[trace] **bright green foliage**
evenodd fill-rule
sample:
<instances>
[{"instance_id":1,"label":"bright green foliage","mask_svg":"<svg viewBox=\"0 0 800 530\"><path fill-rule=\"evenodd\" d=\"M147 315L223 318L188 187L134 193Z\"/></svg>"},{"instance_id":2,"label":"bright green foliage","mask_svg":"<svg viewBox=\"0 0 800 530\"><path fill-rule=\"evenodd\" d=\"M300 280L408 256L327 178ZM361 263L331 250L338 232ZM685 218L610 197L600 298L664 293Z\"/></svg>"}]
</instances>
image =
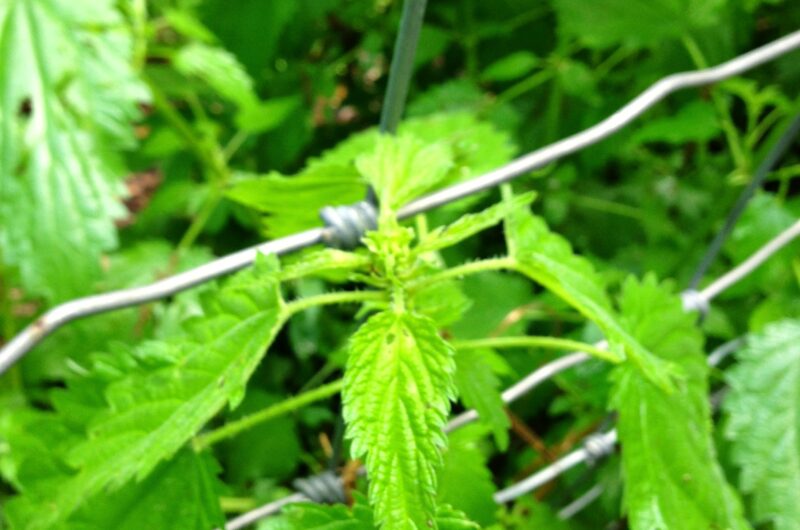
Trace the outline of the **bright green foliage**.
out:
<instances>
[{"instance_id":1,"label":"bright green foliage","mask_svg":"<svg viewBox=\"0 0 800 530\"><path fill-rule=\"evenodd\" d=\"M356 158L369 153L373 154L360 163L369 166L372 159L374 164L377 145L382 142L384 151L399 149L389 137L382 139L374 127L350 137L317 158L310 159L304 170L292 177L286 177L275 172L265 175L240 174L231 188L226 192L228 197L265 215L263 231L272 237L279 237L320 225L319 208L330 205L350 204L365 198L367 179L356 167ZM439 146L425 149L421 156L444 157L434 162L442 167L438 170L426 167L420 168L424 174L434 170L436 175L418 175L411 180L422 186L420 190L405 189L406 195L463 180L494 168L508 161L514 151L508 136L489 124L477 120L472 114L461 112L420 117L403 122L399 127L399 134L405 139L406 149L416 149L433 144ZM426 159L420 158L417 163L424 163ZM423 181L431 177L439 180ZM376 175L379 180L386 176ZM442 174L445 165L448 169Z\"/></svg>"},{"instance_id":2,"label":"bright green foliage","mask_svg":"<svg viewBox=\"0 0 800 530\"><path fill-rule=\"evenodd\" d=\"M579 38L588 45L594 47L606 47L619 44L638 46L657 45L667 39L680 37L693 29L705 27L715 22L724 0L652 0L645 2L633 2L626 0L554 0L554 6L559 18L560 27L566 32Z\"/></svg>"},{"instance_id":3,"label":"bright green foliage","mask_svg":"<svg viewBox=\"0 0 800 530\"><path fill-rule=\"evenodd\" d=\"M348 273L355 270L365 269L370 265L371 261L367 256L331 248L326 248L306 253L283 268L279 274L281 281L297 279L302 277L319 275L328 276L344 273Z\"/></svg>"},{"instance_id":4,"label":"bright green foliage","mask_svg":"<svg viewBox=\"0 0 800 530\"><path fill-rule=\"evenodd\" d=\"M510 422L505 412L505 405L500 394L500 384L499 380L493 371L493 363L491 358L497 354L490 350L476 349L457 350L455 381L461 402L468 408L474 408L478 413L481 422L490 428L498 447L502 451L507 449L509 441L508 430Z\"/></svg>"},{"instance_id":5,"label":"bright green foliage","mask_svg":"<svg viewBox=\"0 0 800 530\"><path fill-rule=\"evenodd\" d=\"M411 135L403 135L398 137L380 136L373 151L359 156L356 160L356 167L366 180L376 190L382 211L391 213L412 199L435 187L444 180L452 166L453 154L444 143L427 144Z\"/></svg>"},{"instance_id":6,"label":"bright green foliage","mask_svg":"<svg viewBox=\"0 0 800 530\"><path fill-rule=\"evenodd\" d=\"M528 206L535 199L535 194L528 193L513 198L509 201L500 202L478 213L464 215L451 224L439 227L424 236L414 248L415 252L420 253L434 251L452 246L478 233L499 223L511 212L522 207Z\"/></svg>"},{"instance_id":7,"label":"bright green foliage","mask_svg":"<svg viewBox=\"0 0 800 530\"><path fill-rule=\"evenodd\" d=\"M146 97L129 64L132 44L113 0L8 0L0 5L0 174L0 247L3 261L18 268L26 291L55 300L84 293L99 271L101 253L117 246L114 219L123 216L121 176L125 175L116 150L133 146L133 134L129 124L137 115L136 103Z\"/></svg>"},{"instance_id":8,"label":"bright green foliage","mask_svg":"<svg viewBox=\"0 0 800 530\"><path fill-rule=\"evenodd\" d=\"M453 375L455 368L452 349L439 335L431 320L418 315L389 310L372 316L351 339L343 393L344 415L348 428L347 435L352 441L351 452L354 458L364 458L370 479L370 501L375 506L375 520L384 530L421 530L429 528L435 509L436 473L441 465L441 450L446 444L443 428L450 410L449 401L455 398Z\"/></svg>"},{"instance_id":9,"label":"bright green foliage","mask_svg":"<svg viewBox=\"0 0 800 530\"><path fill-rule=\"evenodd\" d=\"M259 529L264 530L374 530L375 526L372 513L362 495L356 494L354 507L349 511L346 506L338 505L323 506L310 504L297 504L285 509L282 516L269 519ZM435 519L436 524L440 530L477 530L479 527L467 519L464 514L444 505L438 509Z\"/></svg>"},{"instance_id":10,"label":"bright green foliage","mask_svg":"<svg viewBox=\"0 0 800 530\"><path fill-rule=\"evenodd\" d=\"M289 97L261 102L255 93L252 80L233 55L223 49L199 43L193 43L181 49L175 57L174 64L177 70L187 75L198 77L204 81L219 95L235 104L238 108L236 119L237 126L244 131L252 133L264 132L275 128L284 120L298 103L297 98Z\"/></svg>"},{"instance_id":11,"label":"bright green foliage","mask_svg":"<svg viewBox=\"0 0 800 530\"><path fill-rule=\"evenodd\" d=\"M227 193L228 198L268 215L264 218L265 232L272 237L279 237L296 233L314 226L320 225L319 211L323 206L353 203L363 198L365 193L363 180L354 168L340 165L326 165L307 169L298 175L290 178L276 173L271 173L265 176L242 176Z\"/></svg>"},{"instance_id":12,"label":"bright green foliage","mask_svg":"<svg viewBox=\"0 0 800 530\"><path fill-rule=\"evenodd\" d=\"M740 487L753 498L750 505L754 522L761 524L771 524L777 530L796 530L800 516L800 506L797 501L800 488L800 382L800 321L786 320L768 326L761 332L748 338L748 346L736 353L738 364L727 374L726 379L731 388L723 403L727 418L726 434L732 443L732 457L740 469Z\"/></svg>"},{"instance_id":13,"label":"bright green foliage","mask_svg":"<svg viewBox=\"0 0 800 530\"><path fill-rule=\"evenodd\" d=\"M469 518L483 526L494 523L498 507L493 498L496 489L492 480L492 475L487 466L486 457L479 442L485 435L485 428L469 426L451 434L448 448L444 455L444 464L440 474L437 494L440 502L448 504L464 512Z\"/></svg>"},{"instance_id":14,"label":"bright green foliage","mask_svg":"<svg viewBox=\"0 0 800 530\"><path fill-rule=\"evenodd\" d=\"M123 373L114 367L117 377L102 392L105 410L95 411L86 428L86 438L76 443L66 454L66 463L75 470L59 479L56 486L50 483L38 484L15 502L30 506L45 504L53 508L47 511L32 509L22 528L33 530L48 528L65 519L81 505L103 490L118 488L132 479L143 479L163 460L169 458L228 402L233 407L241 400L246 382L277 333L285 317L276 279L274 258L233 278L210 300L204 316L190 322L188 335L166 342L145 342L133 352ZM104 371L105 364L101 361L94 370ZM66 412L74 408L67 403L60 408Z\"/></svg>"},{"instance_id":15,"label":"bright green foliage","mask_svg":"<svg viewBox=\"0 0 800 530\"><path fill-rule=\"evenodd\" d=\"M128 484L119 491L108 494L102 494L89 506L77 513L64 530L135 530L165 528L176 530L205 530L221 526L224 520L221 511L214 482L217 466L208 455L200 457L189 450L183 450L171 460L160 465L143 481Z\"/></svg>"},{"instance_id":16,"label":"bright green foliage","mask_svg":"<svg viewBox=\"0 0 800 530\"><path fill-rule=\"evenodd\" d=\"M542 219L531 214L527 208L519 208L508 216L506 224L506 235L510 254L515 260L517 270L543 286L561 298L597 324L605 334L612 352L619 354L621 359L626 357L635 364L652 380L665 389L672 388L672 366L651 354L619 324L604 288L604 283L589 261L573 253L570 244L563 238L550 230Z\"/></svg>"},{"instance_id":17,"label":"bright green foliage","mask_svg":"<svg viewBox=\"0 0 800 530\"><path fill-rule=\"evenodd\" d=\"M741 503L727 482L717 461L711 433L711 421L708 397L708 367L702 349L702 337L695 325L695 315L684 313L679 299L667 288L658 284L653 275L640 282L630 279L625 283L620 302L624 322L637 339L662 359L675 363L682 368L685 375L673 393L668 394L628 363L616 368L612 405L619 412L618 427L625 483L625 502L632 530L667 529L673 530L708 528L745 529L750 528L743 517Z\"/></svg>"},{"instance_id":18,"label":"bright green foliage","mask_svg":"<svg viewBox=\"0 0 800 530\"><path fill-rule=\"evenodd\" d=\"M403 1L287 0L0 0L0 345L61 299L141 285L262 241L320 226L320 207L360 202L373 184L382 199L380 225L352 252L311 248L284 257L282 271L267 263L216 288L212 283L158 302L80 320L54 333L0 380L0 527L12 530L212 530L237 512L285 495L294 477L364 457L370 473L350 483L354 507L297 506L258 526L272 529L374 530L378 527L451 530L486 529L594 529L627 523L632 529L744 530L739 504L716 464L712 439L723 443L732 476L739 470L754 525L785 530L796 523L796 347L797 325L771 329L770 322L800 316L797 263L793 244L721 297L701 326L714 343L766 328L729 379L734 387L727 419L731 441L712 436L699 334L674 297L650 279L625 286L622 317L608 295L629 273L687 279L738 194L797 111L798 62L789 55L727 82L670 96L641 119L594 146L514 180L519 195L491 207L498 190L489 190L400 222L395 215L404 202L502 166L517 152L529 152L599 122L662 76L700 64L714 65L796 29L799 12L790 0L554 0L550 2L440 0L428 3L403 120L395 138L379 134L377 127ZM742 259L798 218L798 153L790 150L751 203L701 286ZM492 502L495 485L508 485L571 448L606 418L609 392L619 412L623 452L594 470L573 469L549 486L544 504L526 496L503 508ZM612 367L596 359L573 368L507 406L530 430L547 448L511 437L500 389L561 354L544 348L475 349L524 343L529 336L571 346L607 339ZM587 489L589 478L603 486L603 495L568 522L554 512ZM455 393L461 407L478 409L479 422L445 436L443 429ZM344 440L335 397L346 381ZM535 194L537 218L525 210Z\"/></svg>"}]
</instances>

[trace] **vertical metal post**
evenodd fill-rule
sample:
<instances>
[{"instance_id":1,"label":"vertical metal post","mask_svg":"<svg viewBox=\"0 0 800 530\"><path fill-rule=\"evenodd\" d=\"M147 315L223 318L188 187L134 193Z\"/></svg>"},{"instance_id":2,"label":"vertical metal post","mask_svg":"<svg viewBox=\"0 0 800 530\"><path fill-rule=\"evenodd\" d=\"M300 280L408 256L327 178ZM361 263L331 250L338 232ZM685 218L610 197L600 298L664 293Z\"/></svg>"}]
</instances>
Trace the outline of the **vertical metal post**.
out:
<instances>
[{"instance_id":1,"label":"vertical metal post","mask_svg":"<svg viewBox=\"0 0 800 530\"><path fill-rule=\"evenodd\" d=\"M382 134L394 134L402 117L414 66L414 59L426 8L427 0L405 0L399 29L396 39L390 69L387 88L383 103L379 129ZM366 200L373 205L377 205L377 198L373 189L369 186Z\"/></svg>"},{"instance_id":2,"label":"vertical metal post","mask_svg":"<svg viewBox=\"0 0 800 530\"><path fill-rule=\"evenodd\" d=\"M381 115L380 128L381 133L394 134L402 116L414 66L414 60L425 11L427 0L406 0L403 7L403 11L400 25L395 44L390 70L388 84Z\"/></svg>"}]
</instances>

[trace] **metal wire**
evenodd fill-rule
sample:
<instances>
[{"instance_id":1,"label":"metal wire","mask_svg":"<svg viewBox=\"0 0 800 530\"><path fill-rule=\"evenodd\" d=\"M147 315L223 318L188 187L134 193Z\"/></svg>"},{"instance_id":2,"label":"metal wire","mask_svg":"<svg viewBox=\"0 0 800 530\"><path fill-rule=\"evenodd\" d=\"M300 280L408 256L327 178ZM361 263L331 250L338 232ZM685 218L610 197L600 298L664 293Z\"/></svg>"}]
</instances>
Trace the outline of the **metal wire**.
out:
<instances>
[{"instance_id":1,"label":"metal wire","mask_svg":"<svg viewBox=\"0 0 800 530\"><path fill-rule=\"evenodd\" d=\"M301 493L296 493L283 498L260 507L235 518L227 522L224 527L224 530L240 530L265 518L278 512L284 507L290 504L294 504L304 502L311 502Z\"/></svg>"},{"instance_id":2,"label":"metal wire","mask_svg":"<svg viewBox=\"0 0 800 530\"><path fill-rule=\"evenodd\" d=\"M121 308L152 302L241 269L253 263L259 253L281 255L313 245L322 241L325 230L317 228L245 249L187 271L144 286L101 294L78 299L62 304L48 311L24 329L0 350L0 375L13 365L17 360L50 333L69 322L84 317Z\"/></svg>"},{"instance_id":3,"label":"metal wire","mask_svg":"<svg viewBox=\"0 0 800 530\"><path fill-rule=\"evenodd\" d=\"M618 131L668 95L678 90L700 86L720 81L739 74L773 60L800 47L800 31L796 31L773 42L712 68L671 75L663 78L618 111L594 126L515 160L507 165L471 180L454 185L411 202L399 211L398 216L405 219L467 196L498 185L524 173L543 166L596 143ZM146 286L112 292L78 299L53 308L26 328L0 350L0 375L44 337L66 323L79 318L107 311L154 301L245 267L253 262L258 252L283 254L321 243L324 237L331 237L329 229L317 228L270 242L218 259L200 267Z\"/></svg>"},{"instance_id":4,"label":"metal wire","mask_svg":"<svg viewBox=\"0 0 800 530\"><path fill-rule=\"evenodd\" d=\"M550 482L565 472L580 464L584 463L593 458L593 450L583 446L556 461L519 482L497 492L494 496L495 503L502 504L509 502ZM606 432L595 435L594 443L606 448L610 453L617 441L616 428Z\"/></svg>"},{"instance_id":5,"label":"metal wire","mask_svg":"<svg viewBox=\"0 0 800 530\"><path fill-rule=\"evenodd\" d=\"M700 291L700 296L709 302L722 292L748 275L761 265L769 258L800 235L800 220L792 225L757 251L741 264Z\"/></svg>"},{"instance_id":6,"label":"metal wire","mask_svg":"<svg viewBox=\"0 0 800 530\"><path fill-rule=\"evenodd\" d=\"M544 485L570 469L580 464L585 463L593 464L612 453L618 441L616 429L612 429L603 433L597 433L588 438L581 448L570 453L519 482L496 493L494 499L499 504L511 501ZM707 357L709 365L715 366L733 352L744 343L744 338L738 338L720 346Z\"/></svg>"},{"instance_id":7,"label":"metal wire","mask_svg":"<svg viewBox=\"0 0 800 530\"><path fill-rule=\"evenodd\" d=\"M559 519L564 520L569 519L587 507L602 495L604 491L604 486L598 483L593 487L582 495L560 510L557 515Z\"/></svg>"},{"instance_id":8,"label":"metal wire","mask_svg":"<svg viewBox=\"0 0 800 530\"><path fill-rule=\"evenodd\" d=\"M679 90L707 85L735 76L775 59L800 47L800 29L773 42L712 68L670 75L661 79L609 117L594 126L515 160L507 165L476 178L429 195L414 201L399 211L399 215L404 219L504 183L522 174L541 167L603 140L630 123L668 95Z\"/></svg>"},{"instance_id":9,"label":"metal wire","mask_svg":"<svg viewBox=\"0 0 800 530\"><path fill-rule=\"evenodd\" d=\"M783 133L758 167L752 179L748 185L742 192L725 220L722 228L717 233L698 266L690 282L690 289L696 289L705 274L717 256L723 245L757 189L761 187L767 176L781 159L800 132L800 114L798 114Z\"/></svg>"},{"instance_id":10,"label":"metal wire","mask_svg":"<svg viewBox=\"0 0 800 530\"><path fill-rule=\"evenodd\" d=\"M383 104L379 130L384 133L394 134L401 119L414 67L414 61L425 12L427 0L405 0L399 30L397 35L391 64L387 89Z\"/></svg>"}]
</instances>

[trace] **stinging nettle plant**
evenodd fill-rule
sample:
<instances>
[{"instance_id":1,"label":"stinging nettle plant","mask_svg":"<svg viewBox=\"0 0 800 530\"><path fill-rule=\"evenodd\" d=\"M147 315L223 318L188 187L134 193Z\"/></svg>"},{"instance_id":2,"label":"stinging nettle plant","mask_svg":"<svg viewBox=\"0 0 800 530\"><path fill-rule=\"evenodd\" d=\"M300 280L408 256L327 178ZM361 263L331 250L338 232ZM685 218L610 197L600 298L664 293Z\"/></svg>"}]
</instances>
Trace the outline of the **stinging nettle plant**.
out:
<instances>
[{"instance_id":1,"label":"stinging nettle plant","mask_svg":"<svg viewBox=\"0 0 800 530\"><path fill-rule=\"evenodd\" d=\"M204 433L203 427L225 406L235 407L242 400L247 381L287 321L302 311L333 304L361 304L363 321L347 343L343 383L321 386L322 397L341 390L349 453L366 464L369 498L353 513L333 508L293 507L282 520L294 528L314 528L308 518L343 518L360 528L407 529L476 527L464 515L440 502L437 487L448 439L443 430L454 401L476 408L502 451L508 447L508 423L495 377L479 377L480 372L492 372L493 349L527 346L584 351L620 367L616 406L620 412L623 443L643 443L637 454L644 458L665 448L645 446L651 434L626 425L650 399L655 407L670 407L675 395L688 392L698 399L706 394L701 378L695 391L686 387L686 365L679 355L655 354L647 348L665 348L663 341L648 345L617 312L590 263L573 253L568 243L531 212L532 193L516 196L506 187L501 202L479 213L461 215L452 222L429 231L422 222L413 228L397 221L396 211L403 203L454 179L469 177L470 171L456 160L453 141L425 142L406 131L397 136L358 135L313 164L315 168L351 166L376 191L380 202L378 229L364 235L364 248L352 252L330 249L311 251L281 267L273 256L261 256L253 269L239 273L205 298L203 315L187 321L184 333L165 341L153 341L99 356L52 398L55 413L40 413L18 420L17 429L35 431L43 445L20 444L31 456L53 462L45 474L19 482L22 495L9 503L6 511L15 529L100 528L114 521L138 521L136 513L124 515L112 508L128 498L171 486L169 480L185 481L194 498L180 501L202 507L203 524L221 524L219 508L213 501L213 469L207 449L257 423L246 418ZM441 331L460 318L470 303L460 288L464 277L489 271L505 271L529 278L566 302L598 327L608 339L607 350L573 340L525 335L450 341ZM508 253L445 268L440 252L502 222ZM640 287L633 279L625 291L645 290L647 296L628 294L638 318L648 318L647 301L653 297L680 316L680 325L692 330L691 317L682 313L679 301L650 280ZM351 288L285 301L282 284L317 275ZM708 470L708 483L725 484L714 463L700 461L695 464ZM708 422L708 411L687 410L687 425ZM632 476L643 472L638 458L623 462ZM631 481L630 511L637 516L636 481ZM713 452L707 434L694 441L703 451ZM692 366L705 366L698 346L691 354ZM56 450L45 450L47 437L60 433Z\"/></svg>"},{"instance_id":2,"label":"stinging nettle plant","mask_svg":"<svg viewBox=\"0 0 800 530\"><path fill-rule=\"evenodd\" d=\"M220 479L225 444L315 402L341 394L347 471L363 466L367 474L346 483L349 506L292 505L258 529L443 530L530 528L536 504L520 500L524 516L497 508L487 453L509 456L511 419L500 393L501 377L512 373L505 352L582 351L592 355L601 413L612 410L621 446L622 512L632 530L748 529L751 521L783 530L798 528L800 328L791 320L765 326L737 356L738 366L725 375L731 391L722 408L731 462L718 463L709 398L710 376L696 315L685 313L672 285L649 274L639 279L577 255L567 240L550 229L533 192L515 194L511 186L451 204L432 214L400 223L396 214L403 204L428 192L473 177L508 162L514 152L509 137L487 122L482 88L477 88L480 109L452 111L449 100L476 98L459 83L442 85L419 100L432 109L449 109L404 121L393 138L368 130L352 136L292 175L255 173L248 152L237 172L227 165L242 146L282 125L301 104L296 94L263 100L240 60L189 12L166 7L150 25L145 2L123 2L136 28L130 32L114 1L12 0L0 3L0 163L0 291L14 278L25 293L53 303L80 295L100 275L101 256L119 245L114 222L124 213L121 201L122 151L131 147L140 103L150 101L160 119L147 147L175 162L191 151L206 182L193 182L194 195L205 200L174 253L166 240L108 260L140 284L153 279L134 275L152 255L210 260L195 242L221 203L271 238L317 226L320 207L357 202L372 186L380 206L376 230L366 233L358 250L316 249L282 259L261 255L251 269L158 306L153 332L125 343L116 323L108 336L86 324L101 344L52 345L48 353L64 351L32 391L19 391L17 378L0 379L0 474L13 491L1 512L12 530L205 530L224 527L223 503L234 488ZM647 142L699 146L704 168L719 169L720 119L740 175L746 173L758 145L792 109L792 102L773 87L733 79L723 88L740 98L748 114L747 134L739 139L727 103L700 101L635 132L627 150L637 152L627 163L647 168L635 178L649 182L652 166L675 172L661 150L647 151ZM681 38L698 67L705 61L689 30L707 27L720 2L705 2L695 11L678 4L603 0L608 12L626 17L597 19L581 0L557 0L552 6L565 36L585 42L606 74L649 43ZM340 311L356 319L331 332L336 351L326 353L326 377L341 367L343 376L248 414L237 415L260 389L253 375L280 352L307 315ZM489 110L509 110L503 103L555 79L544 137L557 134L563 99L578 94L594 106L601 97L582 57L561 44L550 58L518 52L473 75L484 83L516 81ZM556 300L579 325L580 340L526 334L533 326L466 334L458 326L470 312L491 311L493 283L476 293L469 282L486 277L517 280L547 301ZM777 199L763 195L755 199L768 224L783 225L795 218ZM671 214L614 209L657 227L655 239L670 233ZM480 425L445 433L452 408L476 409ZM148 40L167 28L179 36L176 42L156 42L154 65L146 65ZM473 250L455 253L480 236L496 255L470 261ZM295 3L270 2L276 19L293 17ZM596 412L575 417L576 431L591 432ZM210 118L200 101L210 93L212 104L231 113ZM634 200L666 202L641 186ZM727 481L737 470L745 504ZM564 522L545 517L535 527L560 529ZM583 196L583 204L613 208L615 203ZM638 70L622 68L622 85L639 76ZM784 195L797 167L780 176ZM618 296L609 295L607 276L617 277ZM188 121L169 98L188 103ZM219 142L226 124L234 129L226 145ZM3 319L13 306L0 299ZM606 338L603 349L584 341ZM476 40L468 54L477 66ZM476 213L467 213L493 200L497 203ZM542 363L526 358L526 371ZM621 46L605 56L608 42Z\"/></svg>"}]
</instances>

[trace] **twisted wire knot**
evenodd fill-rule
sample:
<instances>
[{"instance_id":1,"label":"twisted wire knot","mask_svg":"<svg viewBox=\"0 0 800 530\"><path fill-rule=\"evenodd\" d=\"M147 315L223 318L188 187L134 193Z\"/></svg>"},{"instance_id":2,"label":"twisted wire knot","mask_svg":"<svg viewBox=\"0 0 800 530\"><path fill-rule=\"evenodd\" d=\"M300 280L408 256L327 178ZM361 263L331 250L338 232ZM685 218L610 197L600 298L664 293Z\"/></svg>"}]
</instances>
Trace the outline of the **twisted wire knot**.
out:
<instances>
[{"instance_id":1,"label":"twisted wire knot","mask_svg":"<svg viewBox=\"0 0 800 530\"><path fill-rule=\"evenodd\" d=\"M583 446L587 456L586 461L587 465L592 466L602 459L614 452L616 443L615 437L606 436L605 433L595 433L587 437L583 442Z\"/></svg>"},{"instance_id":2,"label":"twisted wire knot","mask_svg":"<svg viewBox=\"0 0 800 530\"><path fill-rule=\"evenodd\" d=\"M701 319L706 317L710 310L710 303L702 293L694 289L687 289L680 294L684 311L697 311L700 315Z\"/></svg>"},{"instance_id":3,"label":"twisted wire knot","mask_svg":"<svg viewBox=\"0 0 800 530\"><path fill-rule=\"evenodd\" d=\"M328 470L322 473L309 477L296 479L292 482L292 486L310 500L317 503L332 504L346 502L346 497L342 481L333 471Z\"/></svg>"},{"instance_id":4,"label":"twisted wire knot","mask_svg":"<svg viewBox=\"0 0 800 530\"><path fill-rule=\"evenodd\" d=\"M328 229L323 237L324 242L329 246L342 249L351 249L357 247L366 231L377 229L377 218L378 214L376 206L369 201L365 200L352 205L338 206L328 206L320 209L320 216Z\"/></svg>"}]
</instances>

